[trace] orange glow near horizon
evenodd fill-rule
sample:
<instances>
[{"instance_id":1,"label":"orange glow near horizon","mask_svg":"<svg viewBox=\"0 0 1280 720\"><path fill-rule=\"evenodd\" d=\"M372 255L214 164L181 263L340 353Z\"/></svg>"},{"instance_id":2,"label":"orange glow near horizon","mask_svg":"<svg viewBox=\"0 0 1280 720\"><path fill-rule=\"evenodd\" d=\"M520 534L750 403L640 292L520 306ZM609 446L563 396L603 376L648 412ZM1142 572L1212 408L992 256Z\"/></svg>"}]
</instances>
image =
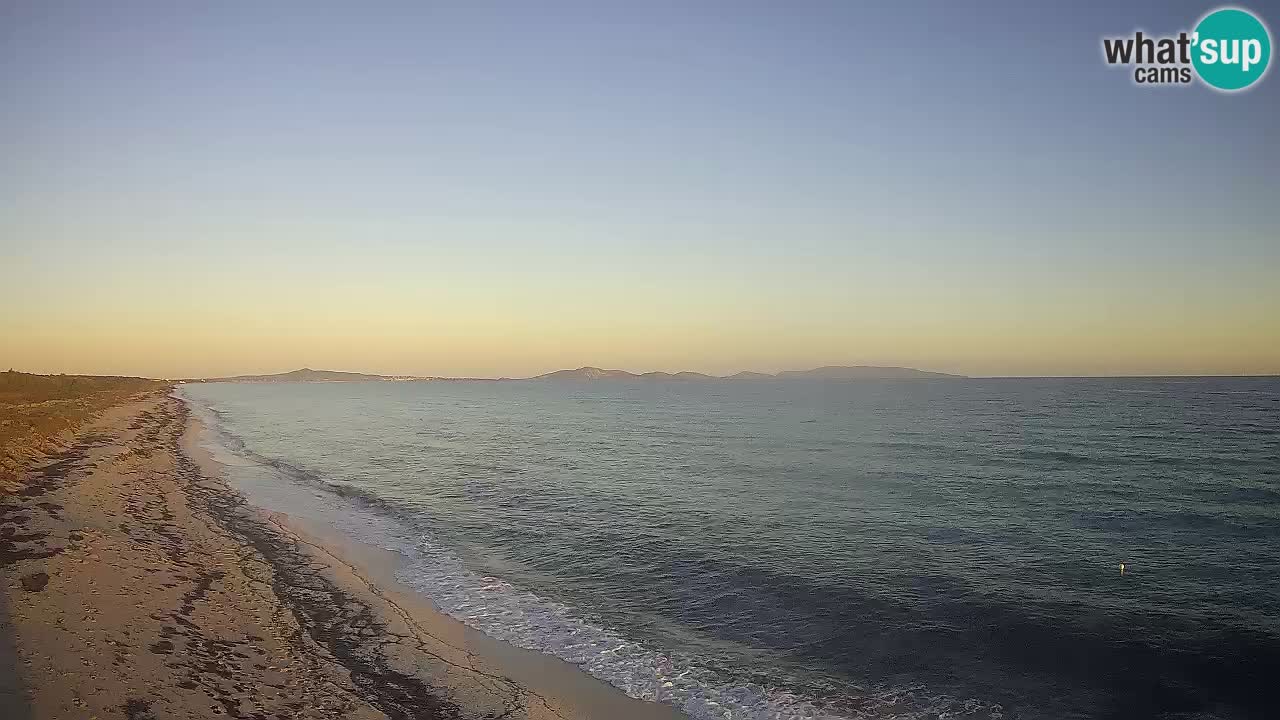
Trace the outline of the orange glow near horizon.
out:
<instances>
[{"instance_id":1,"label":"orange glow near horizon","mask_svg":"<svg viewBox=\"0 0 1280 720\"><path fill-rule=\"evenodd\" d=\"M1263 277L1231 286L1200 276L1043 276L1038 283L999 277L995 270L934 270L927 276L881 267L848 275L807 264L771 268L704 265L664 272L656 262L596 273L405 272L389 262L385 273L302 272L263 266L195 272L158 262L98 275L103 266L68 268L59 283L47 286L34 266L5 279L4 306L16 310L0 318L0 365L26 371L188 377L277 372L306 367L392 374L516 378L583 364L632 370L694 370L713 374L805 368L831 364L895 365L973 375L1262 374L1280 373L1280 292ZM1110 284L1105 295L1094 289L1102 281Z\"/></svg>"}]
</instances>

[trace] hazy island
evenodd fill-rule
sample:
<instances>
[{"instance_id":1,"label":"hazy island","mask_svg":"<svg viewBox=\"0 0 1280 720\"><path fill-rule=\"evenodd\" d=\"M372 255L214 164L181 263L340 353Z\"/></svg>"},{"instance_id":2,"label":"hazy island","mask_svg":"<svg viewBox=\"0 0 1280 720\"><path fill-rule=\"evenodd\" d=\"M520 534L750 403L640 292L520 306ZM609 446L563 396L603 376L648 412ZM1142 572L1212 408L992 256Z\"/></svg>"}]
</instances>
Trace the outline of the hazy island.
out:
<instances>
[{"instance_id":1,"label":"hazy island","mask_svg":"<svg viewBox=\"0 0 1280 720\"><path fill-rule=\"evenodd\" d=\"M390 382L416 380L431 380L436 378L415 376L383 375L327 370L314 370L307 367L297 370L274 374L246 375L182 380L182 382L216 382L249 383L298 382L360 382L383 381Z\"/></svg>"},{"instance_id":2,"label":"hazy island","mask_svg":"<svg viewBox=\"0 0 1280 720\"><path fill-rule=\"evenodd\" d=\"M966 376L892 366L826 366L805 370L782 371L775 374L745 371L725 376L717 376L693 371L669 372L655 371L636 373L624 370L585 366L574 369L564 369L526 378L476 378L370 374L305 368L284 373L191 379L182 382L271 383L280 382L308 382L317 383L487 380L496 381L560 381L748 381L806 379L840 380L929 379L958 379Z\"/></svg>"}]
</instances>

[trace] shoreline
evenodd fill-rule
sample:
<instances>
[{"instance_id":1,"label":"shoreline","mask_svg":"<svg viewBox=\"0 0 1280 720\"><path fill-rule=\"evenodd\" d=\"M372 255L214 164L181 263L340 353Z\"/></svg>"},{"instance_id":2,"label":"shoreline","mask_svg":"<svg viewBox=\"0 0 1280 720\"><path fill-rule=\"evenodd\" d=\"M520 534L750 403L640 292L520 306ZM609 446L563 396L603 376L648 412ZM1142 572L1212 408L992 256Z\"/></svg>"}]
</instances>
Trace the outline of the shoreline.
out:
<instances>
[{"instance_id":1,"label":"shoreline","mask_svg":"<svg viewBox=\"0 0 1280 720\"><path fill-rule=\"evenodd\" d=\"M227 483L219 465L199 444L199 427L182 399L154 392L111 408L83 428L69 449L28 467L22 477L23 490L0 497L0 672L0 714L7 718L119 717L135 720L169 717L322 718L608 718L670 720L686 717L672 706L636 700L564 661L502 643L435 611L428 599L395 581L395 553L357 543L323 527L255 507Z\"/></svg>"},{"instance_id":2,"label":"shoreline","mask_svg":"<svg viewBox=\"0 0 1280 720\"><path fill-rule=\"evenodd\" d=\"M558 658L518 647L489 636L437 610L428 597L397 580L396 572L405 562L398 553L361 542L313 520L255 506L246 500L247 506L278 531L301 546L314 561L326 564L339 575L343 589L357 595L371 594L383 604L381 615L399 624L408 625L440 645L432 651L441 655L461 654L478 675L521 687L532 702L563 718L621 718L639 720L676 720L687 717L672 706L636 699ZM189 415L182 449L199 467L202 474L226 485L229 492L239 492L228 486L224 467L202 445L201 434L208 431L197 417Z\"/></svg>"}]
</instances>

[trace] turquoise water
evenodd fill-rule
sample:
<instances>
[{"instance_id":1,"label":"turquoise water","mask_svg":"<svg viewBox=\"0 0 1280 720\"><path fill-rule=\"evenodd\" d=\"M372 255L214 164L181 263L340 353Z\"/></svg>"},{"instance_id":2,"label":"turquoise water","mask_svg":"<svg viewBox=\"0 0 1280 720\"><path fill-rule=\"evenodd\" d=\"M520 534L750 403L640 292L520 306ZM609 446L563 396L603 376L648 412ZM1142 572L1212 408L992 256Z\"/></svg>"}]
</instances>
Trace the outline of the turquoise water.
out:
<instances>
[{"instance_id":1,"label":"turquoise water","mask_svg":"<svg viewBox=\"0 0 1280 720\"><path fill-rule=\"evenodd\" d=\"M1261 718L1272 711L1271 679L1280 675L1280 379L1202 379L819 381L667 383L436 382L336 384L186 385L179 392L216 427L235 476L254 501L321 515L341 530L397 550L407 558L401 577L451 614L496 637L567 659L635 696L677 704L695 717Z\"/></svg>"}]
</instances>

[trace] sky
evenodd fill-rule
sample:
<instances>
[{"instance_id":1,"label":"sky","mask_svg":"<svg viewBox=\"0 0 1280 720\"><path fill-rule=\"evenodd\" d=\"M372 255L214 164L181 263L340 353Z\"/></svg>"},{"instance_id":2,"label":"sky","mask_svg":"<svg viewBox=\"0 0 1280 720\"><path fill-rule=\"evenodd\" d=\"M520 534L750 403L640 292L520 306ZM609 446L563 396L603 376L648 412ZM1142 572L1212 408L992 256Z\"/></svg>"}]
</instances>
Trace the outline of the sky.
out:
<instances>
[{"instance_id":1,"label":"sky","mask_svg":"<svg viewBox=\"0 0 1280 720\"><path fill-rule=\"evenodd\" d=\"M183 377L319 368L427 375L522 376L577 365L718 373L849 364L899 365L977 375L1280 374L1280 76L1273 70L1250 91L1227 95L1200 86L1142 87L1102 60L1101 37L1185 31L1215 5L1203 3L849 2L68 3L0 1L0 365L22 370ZM1251 5L1276 32L1280 5Z\"/></svg>"}]
</instances>

